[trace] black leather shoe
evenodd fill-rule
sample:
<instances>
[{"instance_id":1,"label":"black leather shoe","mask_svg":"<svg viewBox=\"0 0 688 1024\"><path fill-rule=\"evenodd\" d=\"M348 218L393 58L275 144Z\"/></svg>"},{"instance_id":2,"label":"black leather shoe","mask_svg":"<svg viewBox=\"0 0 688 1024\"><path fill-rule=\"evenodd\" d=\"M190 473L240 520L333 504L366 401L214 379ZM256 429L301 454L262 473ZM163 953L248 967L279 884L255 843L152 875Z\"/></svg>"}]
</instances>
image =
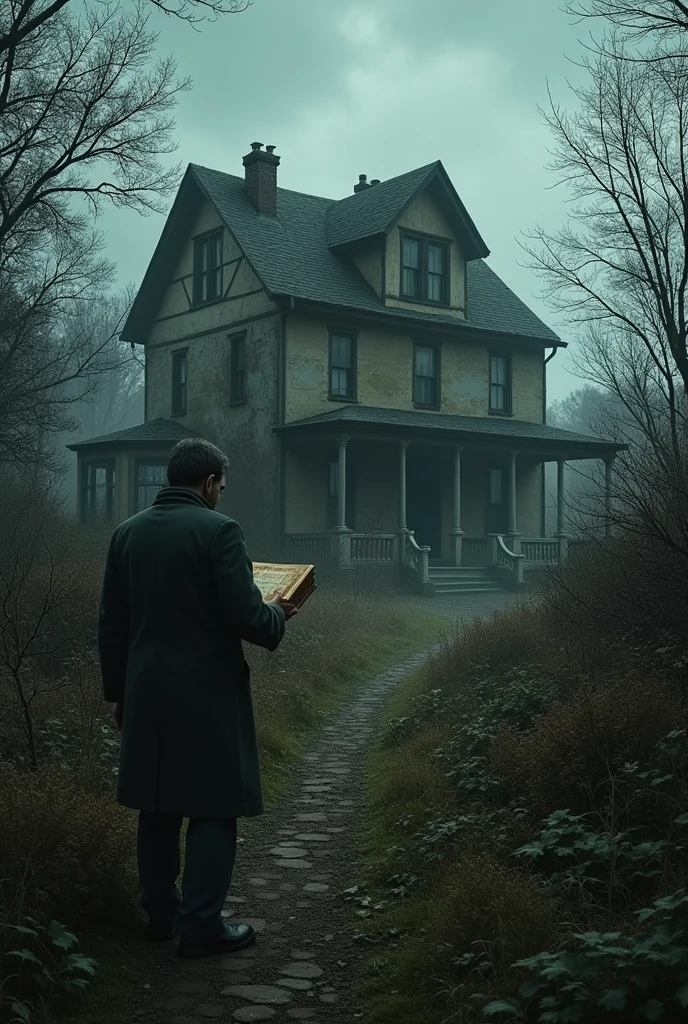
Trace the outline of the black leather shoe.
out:
<instances>
[{"instance_id":1,"label":"black leather shoe","mask_svg":"<svg viewBox=\"0 0 688 1024\"><path fill-rule=\"evenodd\" d=\"M171 940L175 934L175 923L173 919L157 918L151 918L149 921L148 933L150 941L159 942L165 942Z\"/></svg>"},{"instance_id":2,"label":"black leather shoe","mask_svg":"<svg viewBox=\"0 0 688 1024\"><path fill-rule=\"evenodd\" d=\"M178 952L180 956L190 958L204 957L215 954L230 954L254 944L255 938L255 931L251 925L224 925L224 930L218 934L202 936L181 935Z\"/></svg>"}]
</instances>

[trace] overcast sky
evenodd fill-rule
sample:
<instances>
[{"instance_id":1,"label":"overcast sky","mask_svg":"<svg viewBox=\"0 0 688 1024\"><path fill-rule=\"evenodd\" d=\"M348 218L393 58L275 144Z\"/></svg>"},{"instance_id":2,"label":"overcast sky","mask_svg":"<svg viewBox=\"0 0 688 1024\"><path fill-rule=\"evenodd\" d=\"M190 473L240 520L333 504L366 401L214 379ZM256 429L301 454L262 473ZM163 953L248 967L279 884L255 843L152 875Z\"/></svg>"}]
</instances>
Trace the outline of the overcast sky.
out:
<instances>
[{"instance_id":1,"label":"overcast sky","mask_svg":"<svg viewBox=\"0 0 688 1024\"><path fill-rule=\"evenodd\" d=\"M537 107L547 103L547 81L557 98L567 100L567 79L576 81L580 73L570 59L579 57L585 29L561 12L557 0L369 0L364 4L331 0L255 0L248 12L201 24L198 29L153 13L160 54L175 53L181 76L191 75L194 88L182 96L177 111L178 159L242 175L242 159L253 141L276 145L281 161L278 180L281 186L338 199L349 194L359 174L385 179L440 158L491 251L490 266L548 323L569 340L571 336L538 297L542 283L522 266L518 235L539 223L553 229L566 219L565 197L547 171L549 135ZM108 256L118 263L120 284L139 284L163 226L163 219L116 211L103 216ZM566 370L570 355L560 353L549 366L549 397L561 397L581 383Z\"/></svg>"}]
</instances>

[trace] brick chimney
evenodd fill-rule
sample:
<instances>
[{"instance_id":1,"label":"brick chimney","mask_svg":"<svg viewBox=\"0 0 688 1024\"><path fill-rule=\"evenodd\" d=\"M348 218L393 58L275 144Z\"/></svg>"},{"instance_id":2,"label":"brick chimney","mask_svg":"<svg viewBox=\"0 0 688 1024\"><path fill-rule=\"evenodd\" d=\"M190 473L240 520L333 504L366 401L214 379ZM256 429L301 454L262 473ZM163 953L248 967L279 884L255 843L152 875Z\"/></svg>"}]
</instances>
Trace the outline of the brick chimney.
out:
<instances>
[{"instance_id":1,"label":"brick chimney","mask_svg":"<svg viewBox=\"0 0 688 1024\"><path fill-rule=\"evenodd\" d=\"M274 154L275 146L268 146L263 150L262 143L254 142L251 146L251 152L243 158L243 165L245 169L245 183L247 195L259 213L271 216L275 216L277 212L277 168L280 162L280 157Z\"/></svg>"},{"instance_id":2,"label":"brick chimney","mask_svg":"<svg viewBox=\"0 0 688 1024\"><path fill-rule=\"evenodd\" d=\"M359 181L354 187L354 193L358 194L358 193L367 189L371 186L370 185L367 180L367 175L361 174L359 177Z\"/></svg>"}]
</instances>

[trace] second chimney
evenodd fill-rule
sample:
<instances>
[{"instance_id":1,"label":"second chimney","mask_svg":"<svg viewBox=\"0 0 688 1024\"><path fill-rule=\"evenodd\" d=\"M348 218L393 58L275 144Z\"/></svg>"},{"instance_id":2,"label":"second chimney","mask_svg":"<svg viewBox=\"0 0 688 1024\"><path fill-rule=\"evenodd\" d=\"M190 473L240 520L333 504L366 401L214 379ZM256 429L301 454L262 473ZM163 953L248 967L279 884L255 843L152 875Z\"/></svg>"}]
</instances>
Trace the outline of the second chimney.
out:
<instances>
[{"instance_id":1,"label":"second chimney","mask_svg":"<svg viewBox=\"0 0 688 1024\"><path fill-rule=\"evenodd\" d=\"M247 195L258 212L270 216L276 216L277 210L277 168L280 162L280 157L274 154L275 146L267 146L263 151L262 144L254 141L251 145L251 152L243 158L243 165L245 169L245 184Z\"/></svg>"}]
</instances>

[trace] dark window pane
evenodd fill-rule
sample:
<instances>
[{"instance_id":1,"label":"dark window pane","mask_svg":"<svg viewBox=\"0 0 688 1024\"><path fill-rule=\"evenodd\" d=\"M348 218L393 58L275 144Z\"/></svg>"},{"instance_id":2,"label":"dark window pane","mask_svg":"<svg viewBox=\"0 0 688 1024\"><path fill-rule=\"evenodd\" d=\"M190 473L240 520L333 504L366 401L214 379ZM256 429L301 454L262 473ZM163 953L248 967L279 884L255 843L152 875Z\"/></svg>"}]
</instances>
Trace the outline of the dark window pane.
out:
<instances>
[{"instance_id":1,"label":"dark window pane","mask_svg":"<svg viewBox=\"0 0 688 1024\"><path fill-rule=\"evenodd\" d=\"M350 368L352 365L352 338L344 335L332 335L331 339L332 349L332 366L340 368Z\"/></svg>"},{"instance_id":2,"label":"dark window pane","mask_svg":"<svg viewBox=\"0 0 688 1024\"><path fill-rule=\"evenodd\" d=\"M245 348L245 337L236 337L231 340L230 347L230 400L233 402L240 402L245 400L246 396Z\"/></svg>"},{"instance_id":3,"label":"dark window pane","mask_svg":"<svg viewBox=\"0 0 688 1024\"><path fill-rule=\"evenodd\" d=\"M421 297L420 281L421 249L420 241L416 239L404 238L403 243L402 266L402 294L408 297Z\"/></svg>"},{"instance_id":4,"label":"dark window pane","mask_svg":"<svg viewBox=\"0 0 688 1024\"><path fill-rule=\"evenodd\" d=\"M219 233L208 238L195 242L194 273L194 305L215 299L221 296L222 286L222 235Z\"/></svg>"},{"instance_id":5,"label":"dark window pane","mask_svg":"<svg viewBox=\"0 0 688 1024\"><path fill-rule=\"evenodd\" d=\"M405 238L403 244L403 263L404 267L416 269L420 269L420 242L416 239Z\"/></svg>"},{"instance_id":6,"label":"dark window pane","mask_svg":"<svg viewBox=\"0 0 688 1024\"><path fill-rule=\"evenodd\" d=\"M417 346L415 351L416 363L416 373L419 375L434 377L435 373L435 349L428 347Z\"/></svg>"},{"instance_id":7,"label":"dark window pane","mask_svg":"<svg viewBox=\"0 0 688 1024\"><path fill-rule=\"evenodd\" d=\"M112 520L114 512L114 497L115 479L114 460L107 460L100 463L87 463L82 470L81 513L83 521Z\"/></svg>"},{"instance_id":8,"label":"dark window pane","mask_svg":"<svg viewBox=\"0 0 688 1024\"><path fill-rule=\"evenodd\" d=\"M173 355L172 372L172 414L179 415L186 413L187 397L187 388L188 368L187 357L186 353L176 353Z\"/></svg>"},{"instance_id":9,"label":"dark window pane","mask_svg":"<svg viewBox=\"0 0 688 1024\"><path fill-rule=\"evenodd\" d=\"M166 464L158 462L138 463L137 470L136 511L141 511L151 506L161 488L167 486Z\"/></svg>"},{"instance_id":10,"label":"dark window pane","mask_svg":"<svg viewBox=\"0 0 688 1024\"><path fill-rule=\"evenodd\" d=\"M438 398L436 352L434 348L423 346L416 346L414 356L414 399L416 403L421 405L436 406Z\"/></svg>"}]
</instances>

